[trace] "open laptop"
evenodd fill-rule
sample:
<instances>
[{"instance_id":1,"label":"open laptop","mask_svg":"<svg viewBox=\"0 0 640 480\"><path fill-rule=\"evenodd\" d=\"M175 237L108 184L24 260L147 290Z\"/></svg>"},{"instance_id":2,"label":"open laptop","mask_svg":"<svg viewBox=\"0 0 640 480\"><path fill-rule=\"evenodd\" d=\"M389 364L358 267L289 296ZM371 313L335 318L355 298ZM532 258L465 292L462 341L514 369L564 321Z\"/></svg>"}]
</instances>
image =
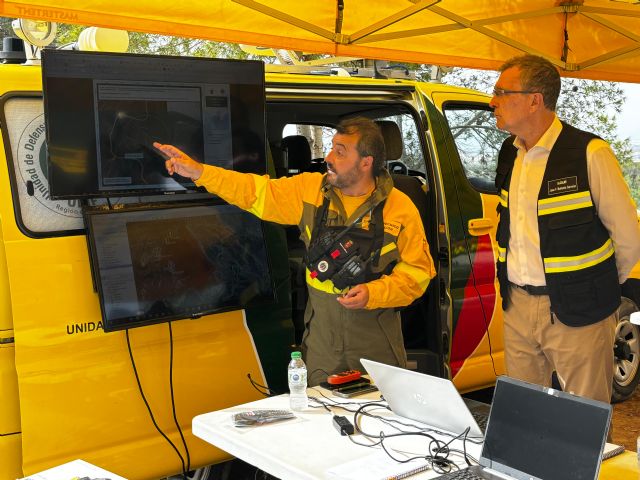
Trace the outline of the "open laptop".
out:
<instances>
[{"instance_id":1,"label":"open laptop","mask_svg":"<svg viewBox=\"0 0 640 480\"><path fill-rule=\"evenodd\" d=\"M597 480L612 410L611 405L506 377L499 377L497 381L479 465L438 477L441 480L461 479L566 480Z\"/></svg>"},{"instance_id":2,"label":"open laptop","mask_svg":"<svg viewBox=\"0 0 640 480\"><path fill-rule=\"evenodd\" d=\"M465 429L469 428L468 437L482 437L483 433L476 420L453 384L450 380L437 377L361 358L361 363L382 394L392 411L396 414L425 424L442 431L457 435L463 433Z\"/></svg>"}]
</instances>

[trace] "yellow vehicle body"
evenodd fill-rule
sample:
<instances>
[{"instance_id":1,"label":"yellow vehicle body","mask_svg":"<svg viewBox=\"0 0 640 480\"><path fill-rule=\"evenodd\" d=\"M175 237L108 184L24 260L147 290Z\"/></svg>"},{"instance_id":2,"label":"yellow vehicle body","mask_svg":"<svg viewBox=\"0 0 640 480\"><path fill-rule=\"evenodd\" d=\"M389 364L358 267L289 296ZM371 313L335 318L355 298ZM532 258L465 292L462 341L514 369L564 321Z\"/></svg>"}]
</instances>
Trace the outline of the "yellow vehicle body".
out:
<instances>
[{"instance_id":1,"label":"yellow vehicle body","mask_svg":"<svg viewBox=\"0 0 640 480\"><path fill-rule=\"evenodd\" d=\"M22 477L80 457L129 479L152 479L178 473L183 469L176 454L155 429L139 390L127 344L129 340L142 388L158 425L184 454L171 407L169 326L161 324L132 329L128 334L121 331L106 333L102 327L98 295L94 291L86 238L79 223L80 207L76 200L46 202L46 170L30 162L28 143L42 149L44 143L42 103L41 70L36 66L0 65L0 117L2 129L0 176L0 479ZM418 311L412 321L437 322L422 346L406 348L420 370L449 377L462 392L490 386L504 370L501 301L495 273L497 246L495 238L497 194L474 189L463 174L447 108L468 106L489 114L487 95L463 89L404 80L385 80L303 75L270 74L266 77L269 132L280 132L289 121L281 106L290 106L302 125L317 118L318 126L331 125L327 112L335 112L336 117L357 111L389 111L389 118L402 112L415 128L418 149L428 167L417 173L423 177L431 208L430 242L439 273L427 294L427 313ZM277 228L272 233L272 253L284 254L285 262L271 262L274 276L283 285L278 304L261 312L237 311L173 322L173 386L178 422L185 435L193 468L224 461L229 455L190 435L191 418L199 414L254 400L261 396L246 376L284 392L287 357L294 342L285 237ZM21 219L27 204L38 207L33 224L55 217L77 226L50 233L27 228ZM27 195L24 184L29 178L37 188ZM271 144L275 159L277 145ZM640 279L640 264L635 272Z\"/></svg>"},{"instance_id":2,"label":"yellow vehicle body","mask_svg":"<svg viewBox=\"0 0 640 480\"><path fill-rule=\"evenodd\" d=\"M93 289L86 240L83 235L67 235L33 239L21 231L16 221L8 162L0 162L0 230L3 240L0 244L0 456L0 479L18 478L78 458L100 465L127 478L156 478L181 471L180 462L164 439L156 432L139 393L128 352L125 331L106 333L102 329L98 298ZM175 398L180 425L186 436L193 468L225 460L229 456L190 435L191 419L197 414L261 398L247 379L247 373L260 384L267 383L244 311L234 311L189 321L176 322L173 326L173 370ZM158 424L181 449L181 441L172 415L169 383L169 335L167 323L131 330L129 337L142 387ZM40 68L4 64L0 69L0 97L9 94L15 102L41 93ZM0 155L8 160L6 132L3 128ZM61 202L61 208L74 208L73 201ZM281 341L283 347L288 345L289 335ZM282 369L287 365L283 348Z\"/></svg>"}]
</instances>

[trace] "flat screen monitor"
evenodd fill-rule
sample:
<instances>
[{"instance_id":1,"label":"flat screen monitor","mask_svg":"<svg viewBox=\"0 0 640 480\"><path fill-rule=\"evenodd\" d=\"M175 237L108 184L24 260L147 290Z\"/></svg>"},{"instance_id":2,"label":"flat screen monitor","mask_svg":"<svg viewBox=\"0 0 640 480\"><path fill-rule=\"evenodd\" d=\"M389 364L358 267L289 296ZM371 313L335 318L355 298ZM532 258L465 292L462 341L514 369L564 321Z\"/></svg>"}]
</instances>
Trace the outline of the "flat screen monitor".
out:
<instances>
[{"instance_id":1,"label":"flat screen monitor","mask_svg":"<svg viewBox=\"0 0 640 480\"><path fill-rule=\"evenodd\" d=\"M264 66L261 61L249 61L68 51L64 50L43 50L42 55L42 69L50 196L55 199L101 197L183 192L195 187L189 178L166 174L165 157L152 146L154 142L174 145L201 162L239 171L262 174L266 172Z\"/></svg>"},{"instance_id":2,"label":"flat screen monitor","mask_svg":"<svg viewBox=\"0 0 640 480\"><path fill-rule=\"evenodd\" d=\"M269 304L274 301L274 293L261 221L256 217L233 206L214 204L172 204L132 207L115 210L86 209L85 216L92 267L99 296L104 331L112 331L177 319L194 318L211 313Z\"/></svg>"}]
</instances>

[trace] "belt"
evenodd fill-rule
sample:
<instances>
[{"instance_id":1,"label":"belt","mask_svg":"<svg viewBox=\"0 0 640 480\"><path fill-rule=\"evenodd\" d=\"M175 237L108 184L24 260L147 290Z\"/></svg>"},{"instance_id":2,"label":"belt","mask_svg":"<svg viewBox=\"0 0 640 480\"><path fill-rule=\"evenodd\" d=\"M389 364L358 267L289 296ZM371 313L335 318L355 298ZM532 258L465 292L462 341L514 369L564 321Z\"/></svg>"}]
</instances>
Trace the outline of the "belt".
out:
<instances>
[{"instance_id":1,"label":"belt","mask_svg":"<svg viewBox=\"0 0 640 480\"><path fill-rule=\"evenodd\" d=\"M521 285L518 285L514 283L510 282L511 285L517 288L521 289L525 291L530 295L539 296L544 295L548 295L548 290L546 286Z\"/></svg>"}]
</instances>

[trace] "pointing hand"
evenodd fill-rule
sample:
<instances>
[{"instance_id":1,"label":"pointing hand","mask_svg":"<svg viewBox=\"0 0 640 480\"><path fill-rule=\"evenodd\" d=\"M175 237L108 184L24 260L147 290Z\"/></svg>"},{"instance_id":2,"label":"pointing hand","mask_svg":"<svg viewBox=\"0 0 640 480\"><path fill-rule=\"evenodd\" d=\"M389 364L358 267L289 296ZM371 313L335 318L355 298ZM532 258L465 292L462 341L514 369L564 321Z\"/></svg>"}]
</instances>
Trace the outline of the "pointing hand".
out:
<instances>
[{"instance_id":1,"label":"pointing hand","mask_svg":"<svg viewBox=\"0 0 640 480\"><path fill-rule=\"evenodd\" d=\"M169 157L165 162L166 169L171 176L175 173L188 178L195 182L201 176L204 169L203 165L190 157L179 149L172 145L155 142L154 141L153 146L168 157Z\"/></svg>"}]
</instances>

